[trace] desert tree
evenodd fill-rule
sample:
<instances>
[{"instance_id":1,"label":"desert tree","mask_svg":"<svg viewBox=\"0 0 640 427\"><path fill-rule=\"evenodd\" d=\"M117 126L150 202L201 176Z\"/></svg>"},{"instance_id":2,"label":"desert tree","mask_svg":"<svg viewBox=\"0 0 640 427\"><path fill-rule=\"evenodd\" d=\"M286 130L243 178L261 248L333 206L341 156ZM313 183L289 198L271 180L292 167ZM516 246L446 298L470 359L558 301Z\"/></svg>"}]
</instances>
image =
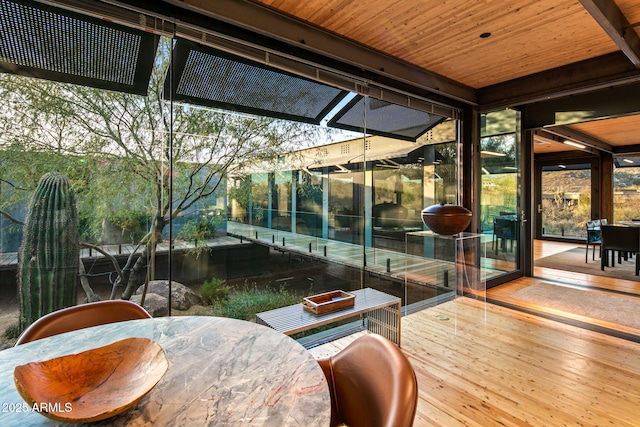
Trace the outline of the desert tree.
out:
<instances>
[{"instance_id":1,"label":"desert tree","mask_svg":"<svg viewBox=\"0 0 640 427\"><path fill-rule=\"evenodd\" d=\"M78 197L80 223L88 230L100 230L100 224L114 215L115 210L144 214L149 218L147 232L136 242L142 250L132 253L117 280L117 285L124 286L122 297L128 300L141 283L147 260L163 237L170 222L214 195L226 192L226 178L247 163L271 159L298 146L318 138L319 128L305 124L175 103L171 104L163 98L164 77L169 66L168 41L163 40L160 45L147 96L142 96L8 75L0 75L0 94L8 107L0 116L0 149L4 153L0 165L0 177L4 187L13 189L0 195L4 198L1 208L6 217L12 215L9 207L25 199L20 190L31 191L44 172L60 171L69 176Z\"/></svg>"}]
</instances>

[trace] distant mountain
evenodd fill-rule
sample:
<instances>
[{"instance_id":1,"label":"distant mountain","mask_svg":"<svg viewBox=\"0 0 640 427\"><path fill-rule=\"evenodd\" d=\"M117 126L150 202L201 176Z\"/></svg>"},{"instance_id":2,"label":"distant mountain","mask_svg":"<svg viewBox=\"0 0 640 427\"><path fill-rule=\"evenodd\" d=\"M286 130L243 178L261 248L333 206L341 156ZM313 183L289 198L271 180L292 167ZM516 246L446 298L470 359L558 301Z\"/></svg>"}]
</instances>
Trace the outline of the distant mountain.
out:
<instances>
[{"instance_id":1,"label":"distant mountain","mask_svg":"<svg viewBox=\"0 0 640 427\"><path fill-rule=\"evenodd\" d=\"M560 191L566 193L589 193L591 186L591 175L590 170L568 170L566 171L543 172L542 187L542 192L546 194Z\"/></svg>"}]
</instances>

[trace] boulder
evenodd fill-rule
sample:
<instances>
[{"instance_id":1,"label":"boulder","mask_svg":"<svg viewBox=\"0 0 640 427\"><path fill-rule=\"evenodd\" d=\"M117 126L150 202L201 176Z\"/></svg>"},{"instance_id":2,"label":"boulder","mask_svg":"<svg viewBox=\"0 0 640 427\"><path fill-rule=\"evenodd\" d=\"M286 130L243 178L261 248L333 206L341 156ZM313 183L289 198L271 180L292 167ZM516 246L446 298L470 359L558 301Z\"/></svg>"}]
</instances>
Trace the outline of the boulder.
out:
<instances>
[{"instance_id":1,"label":"boulder","mask_svg":"<svg viewBox=\"0 0 640 427\"><path fill-rule=\"evenodd\" d=\"M145 301L143 307L150 313L152 317L162 317L168 315L168 302L167 298L157 294L153 293L148 293L145 298ZM139 304L142 298L142 294L138 294L132 296L130 300L135 303Z\"/></svg>"},{"instance_id":2,"label":"boulder","mask_svg":"<svg viewBox=\"0 0 640 427\"><path fill-rule=\"evenodd\" d=\"M172 281L171 304L172 309L181 310L187 310L192 306L201 304L201 297L189 288L177 282ZM168 299L168 280L156 280L154 281L150 281L147 292L147 296L150 294L156 294ZM136 291L136 295L142 294L144 287L142 286Z\"/></svg>"}]
</instances>

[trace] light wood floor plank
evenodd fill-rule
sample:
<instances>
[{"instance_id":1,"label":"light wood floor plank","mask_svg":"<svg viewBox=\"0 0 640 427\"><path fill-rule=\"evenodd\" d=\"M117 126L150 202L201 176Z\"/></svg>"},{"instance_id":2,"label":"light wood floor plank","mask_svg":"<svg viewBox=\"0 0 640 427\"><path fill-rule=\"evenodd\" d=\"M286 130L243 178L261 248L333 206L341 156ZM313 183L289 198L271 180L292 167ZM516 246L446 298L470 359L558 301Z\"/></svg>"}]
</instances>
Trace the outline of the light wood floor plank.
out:
<instances>
[{"instance_id":1,"label":"light wood floor plank","mask_svg":"<svg viewBox=\"0 0 640 427\"><path fill-rule=\"evenodd\" d=\"M457 328L445 325L429 315L429 309L407 317L402 328L415 338L403 337L403 349L425 374L427 400L439 403L441 409L449 416L455 415L460 422L467 426L471 419L479 425L637 425L640 420L638 413L640 374L636 352L640 349L638 345L610 337L542 319L494 306L489 306L486 323L477 324L477 318L484 316L476 301L467 300L463 303L459 300L438 306L438 312L456 316ZM418 351L427 342L429 346Z\"/></svg>"},{"instance_id":2,"label":"light wood floor plank","mask_svg":"<svg viewBox=\"0 0 640 427\"><path fill-rule=\"evenodd\" d=\"M509 427L532 426L640 426L640 343L634 342L516 310L468 298L459 298L402 318L402 349L416 370L419 386L419 400L414 426L505 426ZM519 279L487 291L487 298L516 304L508 295L542 281L554 281L601 289L640 295L640 283L554 270L536 268L537 277ZM348 337L310 350L316 357L328 355L339 351L356 337ZM535 257L545 256L571 248L564 244L535 243ZM567 318L636 334L640 331L569 314ZM531 307L545 314L558 314L546 307Z\"/></svg>"},{"instance_id":3,"label":"light wood floor plank","mask_svg":"<svg viewBox=\"0 0 640 427\"><path fill-rule=\"evenodd\" d=\"M403 317L402 349L416 369L420 392L415 426L561 426L565 425L588 426L640 426L640 344L497 306L465 298L461 298ZM343 344L332 344L336 352ZM446 316L450 320L439 320Z\"/></svg>"}]
</instances>

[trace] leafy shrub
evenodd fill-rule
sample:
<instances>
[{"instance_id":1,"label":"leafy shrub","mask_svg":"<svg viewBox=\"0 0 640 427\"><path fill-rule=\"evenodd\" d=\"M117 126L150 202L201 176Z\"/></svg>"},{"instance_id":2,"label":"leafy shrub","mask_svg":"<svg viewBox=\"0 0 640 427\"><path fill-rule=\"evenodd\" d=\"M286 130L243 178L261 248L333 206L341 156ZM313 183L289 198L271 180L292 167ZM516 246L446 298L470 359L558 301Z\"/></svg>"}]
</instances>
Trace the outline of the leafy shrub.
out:
<instances>
[{"instance_id":1,"label":"leafy shrub","mask_svg":"<svg viewBox=\"0 0 640 427\"><path fill-rule=\"evenodd\" d=\"M200 291L203 303L207 305L213 305L219 302L223 302L228 300L231 288L226 284L226 281L214 277L207 281L202 284Z\"/></svg>"},{"instance_id":2,"label":"leafy shrub","mask_svg":"<svg viewBox=\"0 0 640 427\"><path fill-rule=\"evenodd\" d=\"M5 329L4 333L4 337L8 339L17 339L21 333L20 328L18 323L15 323Z\"/></svg>"},{"instance_id":3,"label":"leafy shrub","mask_svg":"<svg viewBox=\"0 0 640 427\"><path fill-rule=\"evenodd\" d=\"M248 288L248 287L235 293L223 307L223 315L226 317L244 320L254 320L257 313L298 303L301 298L281 287L278 291L267 287L262 289L256 287Z\"/></svg>"},{"instance_id":4,"label":"leafy shrub","mask_svg":"<svg viewBox=\"0 0 640 427\"><path fill-rule=\"evenodd\" d=\"M126 232L138 231L141 229L142 225L146 223L147 219L146 215L144 213L124 211L115 212L109 220L117 227L121 229L123 233Z\"/></svg>"},{"instance_id":5,"label":"leafy shrub","mask_svg":"<svg viewBox=\"0 0 640 427\"><path fill-rule=\"evenodd\" d=\"M178 237L185 240L192 240L197 239L197 240L214 238L217 230L224 224L224 216L220 215L216 215L212 216L202 216L196 219L192 219L186 222L178 234Z\"/></svg>"},{"instance_id":6,"label":"leafy shrub","mask_svg":"<svg viewBox=\"0 0 640 427\"><path fill-rule=\"evenodd\" d=\"M131 243L134 243L143 237L146 233L146 229L150 220L147 214L143 212L129 211L118 211L110 216L108 219L114 226L121 230L122 236L128 236ZM102 229L101 233L105 231Z\"/></svg>"}]
</instances>

